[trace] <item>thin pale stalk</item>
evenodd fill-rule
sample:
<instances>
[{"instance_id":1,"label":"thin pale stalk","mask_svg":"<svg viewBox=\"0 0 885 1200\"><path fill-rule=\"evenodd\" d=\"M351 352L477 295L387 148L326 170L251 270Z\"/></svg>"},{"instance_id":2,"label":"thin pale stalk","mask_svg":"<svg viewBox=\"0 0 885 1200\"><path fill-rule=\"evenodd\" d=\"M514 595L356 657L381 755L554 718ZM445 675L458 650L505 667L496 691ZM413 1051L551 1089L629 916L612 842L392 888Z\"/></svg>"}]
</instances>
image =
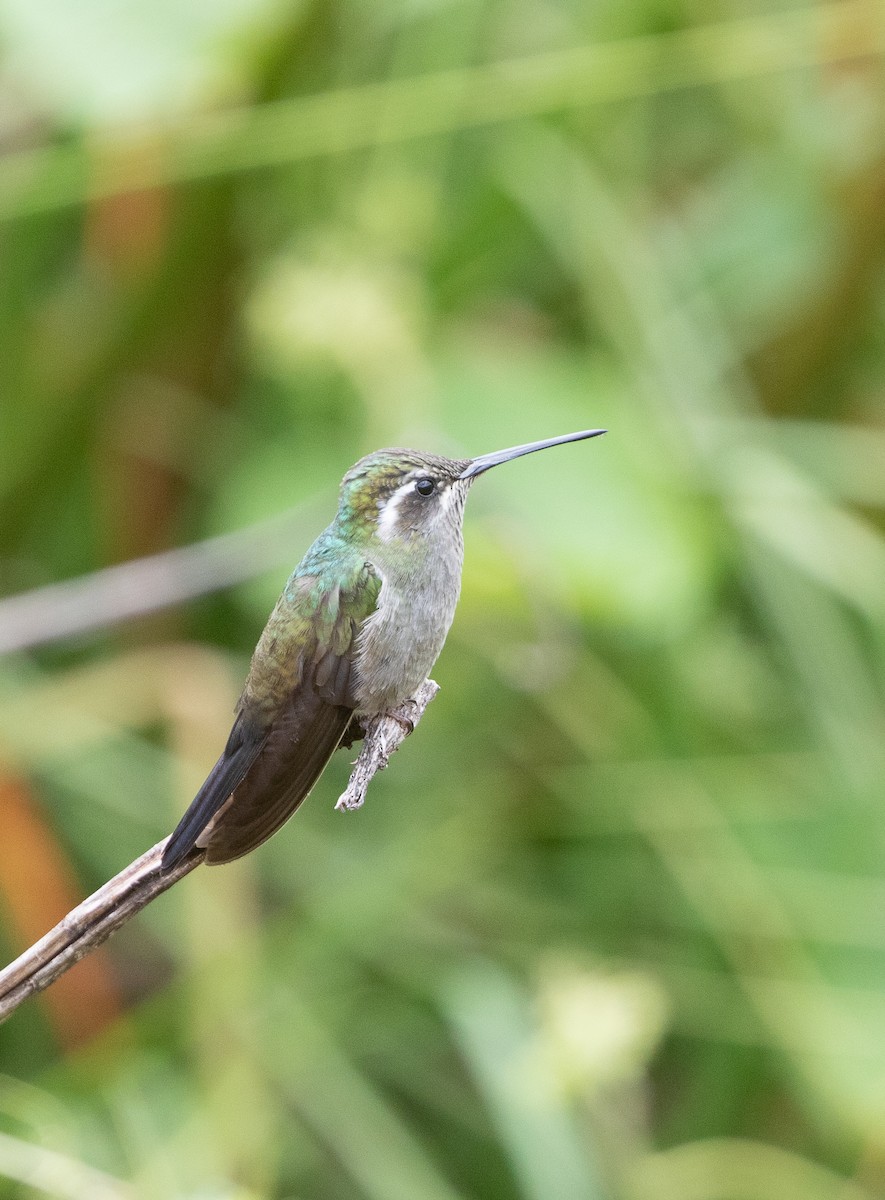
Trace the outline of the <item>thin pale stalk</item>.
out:
<instances>
[{"instance_id":1,"label":"thin pale stalk","mask_svg":"<svg viewBox=\"0 0 885 1200\"><path fill-rule=\"evenodd\" d=\"M164 839L133 862L64 917L53 929L0 972L0 1023L8 1018L22 1002L43 990L157 897L202 863L206 852L198 850L169 871L161 871L162 852L168 839ZM351 810L362 806L369 783L375 774L386 766L390 756L415 727L439 688L432 680L426 680L414 695L396 710L371 722L347 789L335 807Z\"/></svg>"}]
</instances>

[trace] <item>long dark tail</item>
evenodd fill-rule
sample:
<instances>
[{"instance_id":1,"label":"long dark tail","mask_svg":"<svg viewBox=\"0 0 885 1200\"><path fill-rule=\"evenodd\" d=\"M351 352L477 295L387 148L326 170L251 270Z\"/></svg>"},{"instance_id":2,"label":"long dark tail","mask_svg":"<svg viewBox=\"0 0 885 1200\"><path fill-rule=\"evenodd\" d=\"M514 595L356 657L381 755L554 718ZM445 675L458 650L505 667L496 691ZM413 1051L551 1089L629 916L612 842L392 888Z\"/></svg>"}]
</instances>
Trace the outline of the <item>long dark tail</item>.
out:
<instances>
[{"instance_id":1,"label":"long dark tail","mask_svg":"<svg viewBox=\"0 0 885 1200\"><path fill-rule=\"evenodd\" d=\"M168 841L161 864L167 870L181 861L200 842L206 849L206 863L217 864L240 857L266 840L284 823L306 797L347 732L348 745L359 732L347 730L354 711L349 707L330 704L314 692L305 690L294 697L290 709L268 730L258 733L251 731L243 717L238 718L225 750Z\"/></svg>"},{"instance_id":2,"label":"long dark tail","mask_svg":"<svg viewBox=\"0 0 885 1200\"><path fill-rule=\"evenodd\" d=\"M165 870L172 868L190 853L202 832L244 778L260 753L267 737L250 730L241 715L234 724L225 749L169 839L163 853L161 867Z\"/></svg>"},{"instance_id":3,"label":"long dark tail","mask_svg":"<svg viewBox=\"0 0 885 1200\"><path fill-rule=\"evenodd\" d=\"M303 696L288 715L273 727L251 769L234 791L231 804L220 816L207 841L207 863L216 864L227 862L242 856L265 841L285 823L309 793L341 741L350 722L353 709L328 704L315 696Z\"/></svg>"}]
</instances>

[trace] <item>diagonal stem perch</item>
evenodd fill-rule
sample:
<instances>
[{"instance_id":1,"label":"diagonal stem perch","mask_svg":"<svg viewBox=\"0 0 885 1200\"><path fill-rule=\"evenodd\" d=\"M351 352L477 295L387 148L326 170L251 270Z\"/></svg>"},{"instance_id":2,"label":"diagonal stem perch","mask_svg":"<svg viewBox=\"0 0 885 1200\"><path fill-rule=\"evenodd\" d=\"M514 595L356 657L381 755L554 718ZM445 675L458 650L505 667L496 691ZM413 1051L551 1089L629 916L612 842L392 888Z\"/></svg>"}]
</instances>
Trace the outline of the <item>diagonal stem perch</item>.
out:
<instances>
[{"instance_id":1,"label":"diagonal stem perch","mask_svg":"<svg viewBox=\"0 0 885 1200\"><path fill-rule=\"evenodd\" d=\"M204 851L197 851L166 873L159 870L166 838L145 853L64 917L53 929L0 972L0 1022L6 1019L24 1000L43 990L87 954L104 942L116 929L203 861Z\"/></svg>"},{"instance_id":2,"label":"diagonal stem perch","mask_svg":"<svg viewBox=\"0 0 885 1200\"><path fill-rule=\"evenodd\" d=\"M0 972L0 1022L5 1021L22 1002L43 990L105 940L136 913L202 863L206 852L198 849L171 870L161 871L162 853L167 839L163 839L133 862L64 917L53 929ZM354 767L348 787L335 806L340 809L358 808L362 805L371 777L387 765L389 757L415 727L438 689L434 681L426 680L415 695L394 711L370 722L360 754Z\"/></svg>"}]
</instances>

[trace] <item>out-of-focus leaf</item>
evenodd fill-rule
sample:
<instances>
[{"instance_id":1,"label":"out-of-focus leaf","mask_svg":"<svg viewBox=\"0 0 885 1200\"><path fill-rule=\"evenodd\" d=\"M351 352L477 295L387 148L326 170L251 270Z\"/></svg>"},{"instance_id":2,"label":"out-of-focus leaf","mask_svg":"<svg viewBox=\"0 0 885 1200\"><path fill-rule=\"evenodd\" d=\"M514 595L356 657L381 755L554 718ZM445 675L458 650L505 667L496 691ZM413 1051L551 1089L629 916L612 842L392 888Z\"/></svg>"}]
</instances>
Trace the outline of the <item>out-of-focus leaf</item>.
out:
<instances>
[{"instance_id":1,"label":"out-of-focus leaf","mask_svg":"<svg viewBox=\"0 0 885 1200\"><path fill-rule=\"evenodd\" d=\"M243 52L257 27L266 26L280 13L275 0L220 0L216 3L197 2L182 6L162 0L149 10L132 3L115 4L102 0L83 0L75 9L52 0L30 5L24 0L3 0L0 12L7 63L35 93L35 99L58 111L63 118L90 121L137 121L182 112L243 85L243 67L249 63Z\"/></svg>"}]
</instances>

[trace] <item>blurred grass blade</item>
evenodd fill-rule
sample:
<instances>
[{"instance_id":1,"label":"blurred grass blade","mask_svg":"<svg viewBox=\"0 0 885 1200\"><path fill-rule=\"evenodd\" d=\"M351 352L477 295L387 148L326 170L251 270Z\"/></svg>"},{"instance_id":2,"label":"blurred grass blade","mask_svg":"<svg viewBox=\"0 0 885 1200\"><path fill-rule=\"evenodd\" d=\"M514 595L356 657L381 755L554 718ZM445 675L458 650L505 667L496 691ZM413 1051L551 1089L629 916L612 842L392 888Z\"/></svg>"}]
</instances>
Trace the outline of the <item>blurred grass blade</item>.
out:
<instances>
[{"instance_id":1,"label":"blurred grass blade","mask_svg":"<svg viewBox=\"0 0 885 1200\"><path fill-rule=\"evenodd\" d=\"M0 220L57 209L97 197L283 164L390 143L675 89L711 84L882 53L885 40L877 0L850 0L846 3L808 8L566 50L402 80L393 80L265 105L252 110L235 110L141 134L153 151L141 157L131 154L131 145L139 141L138 130L131 130L117 142L130 150L115 155L113 139L107 145L14 153L0 165Z\"/></svg>"},{"instance_id":2,"label":"blurred grass blade","mask_svg":"<svg viewBox=\"0 0 885 1200\"><path fill-rule=\"evenodd\" d=\"M748 1140L719 1138L679 1146L647 1157L633 1173L631 1200L876 1200L872 1192L816 1163L783 1149Z\"/></svg>"},{"instance_id":3,"label":"blurred grass blade","mask_svg":"<svg viewBox=\"0 0 885 1200\"><path fill-rule=\"evenodd\" d=\"M603 1185L589 1137L581 1137L573 1114L569 1112L526 1000L502 972L489 966L477 967L453 978L443 995L443 1002L454 1027L466 1062L488 1106L526 1200L603 1200L610 1195Z\"/></svg>"},{"instance_id":4,"label":"blurred grass blade","mask_svg":"<svg viewBox=\"0 0 885 1200\"><path fill-rule=\"evenodd\" d=\"M240 530L147 557L108 567L92 574L54 584L0 600L0 655L101 629L221 590L252 578L268 568L291 560L291 545L307 541L317 505L311 503Z\"/></svg>"},{"instance_id":5,"label":"blurred grass blade","mask_svg":"<svg viewBox=\"0 0 885 1200\"><path fill-rule=\"evenodd\" d=\"M123 1182L70 1157L0 1132L0 1176L16 1182L29 1189L60 1200L136 1200L136 1192Z\"/></svg>"},{"instance_id":6,"label":"blurred grass blade","mask_svg":"<svg viewBox=\"0 0 885 1200\"><path fill-rule=\"evenodd\" d=\"M286 1003L285 1032L275 1019L269 1036L272 1045L266 1067L291 1098L306 1123L335 1156L365 1197L374 1200L463 1200L461 1193L444 1178L426 1147L378 1089L360 1071L305 1008ZM293 1039L288 1051L281 1054L281 1042L285 1036Z\"/></svg>"}]
</instances>

